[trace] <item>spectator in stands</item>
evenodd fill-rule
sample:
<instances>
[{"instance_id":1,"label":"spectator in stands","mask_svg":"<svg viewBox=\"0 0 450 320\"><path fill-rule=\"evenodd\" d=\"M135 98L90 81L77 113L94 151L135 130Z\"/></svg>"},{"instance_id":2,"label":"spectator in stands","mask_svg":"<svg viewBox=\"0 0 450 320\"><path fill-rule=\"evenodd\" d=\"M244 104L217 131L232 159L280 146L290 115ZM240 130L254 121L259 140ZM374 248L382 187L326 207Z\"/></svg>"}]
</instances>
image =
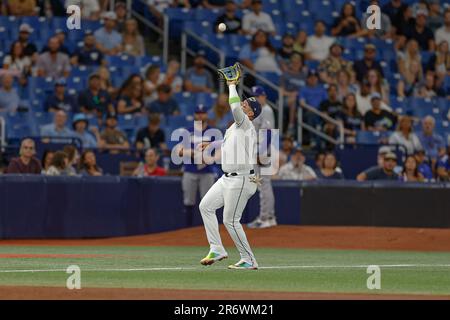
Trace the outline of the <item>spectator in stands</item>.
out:
<instances>
[{"instance_id":1,"label":"spectator in stands","mask_svg":"<svg viewBox=\"0 0 450 320\"><path fill-rule=\"evenodd\" d=\"M113 112L114 110L113 106L111 102L111 98L108 92L100 88L100 76L95 73L89 76L88 81L88 88L80 93L78 97L78 104L81 112L88 114L95 114L100 117L104 114L108 112Z\"/></svg>"},{"instance_id":2,"label":"spectator in stands","mask_svg":"<svg viewBox=\"0 0 450 320\"><path fill-rule=\"evenodd\" d=\"M427 10L422 9L418 9L416 13L416 18L414 26L409 26L405 28L405 35L406 39L415 39L418 43L421 50L428 51L434 51L435 49L434 35L431 29L426 26L428 13Z\"/></svg>"},{"instance_id":3,"label":"spectator in stands","mask_svg":"<svg viewBox=\"0 0 450 320\"><path fill-rule=\"evenodd\" d=\"M261 30L272 35L276 35L276 30L274 24L270 15L262 11L263 5L261 0L252 0L251 7L252 11L244 15L242 22L242 28L244 33L254 35L257 31Z\"/></svg>"},{"instance_id":4,"label":"spectator in stands","mask_svg":"<svg viewBox=\"0 0 450 320\"><path fill-rule=\"evenodd\" d=\"M434 181L433 172L429 164L428 164L426 155L425 150L417 150L414 156L415 156L416 161L419 173L421 173L425 180L426 181L430 181L428 182Z\"/></svg>"},{"instance_id":5,"label":"spectator in stands","mask_svg":"<svg viewBox=\"0 0 450 320\"><path fill-rule=\"evenodd\" d=\"M117 1L115 4L114 9L115 14L116 12L117 22L116 29L120 34L124 31L128 13L127 10L126 3L121 1Z\"/></svg>"},{"instance_id":6,"label":"spectator in stands","mask_svg":"<svg viewBox=\"0 0 450 320\"><path fill-rule=\"evenodd\" d=\"M149 113L155 113L164 114L165 116L174 115L178 115L180 112L179 108L178 103L172 96L172 91L170 86L162 84L157 87L158 99L150 103L147 107Z\"/></svg>"},{"instance_id":7,"label":"spectator in stands","mask_svg":"<svg viewBox=\"0 0 450 320\"><path fill-rule=\"evenodd\" d=\"M444 25L436 30L434 36L435 36L435 40L437 44L441 43L442 41L446 41L449 46L450 44L450 8L447 8L444 15Z\"/></svg>"},{"instance_id":8,"label":"spectator in stands","mask_svg":"<svg viewBox=\"0 0 450 320\"><path fill-rule=\"evenodd\" d=\"M4 57L3 62L3 69L7 70L13 75L18 77L21 84L26 84L26 79L24 78L31 74L31 61L30 57L26 56L24 52L23 44L19 41L12 42L11 48L9 54Z\"/></svg>"},{"instance_id":9,"label":"spectator in stands","mask_svg":"<svg viewBox=\"0 0 450 320\"><path fill-rule=\"evenodd\" d=\"M100 5L98 0L65 0L65 6L66 8L71 5L77 5L80 7L81 11L81 15L83 19L92 20L98 20L100 17Z\"/></svg>"},{"instance_id":10,"label":"spectator in stands","mask_svg":"<svg viewBox=\"0 0 450 320\"><path fill-rule=\"evenodd\" d=\"M396 30L398 35L400 33L402 28L402 24L404 21L404 12L408 9L408 5L402 2L402 0L391 0L383 6L382 7L382 12L386 14L390 19L392 25Z\"/></svg>"},{"instance_id":11,"label":"spectator in stands","mask_svg":"<svg viewBox=\"0 0 450 320\"><path fill-rule=\"evenodd\" d=\"M97 128L91 128L91 132L88 131L89 125L89 121L86 115L82 113L74 115L72 122L72 127L74 131L74 137L80 139L82 143L82 147L85 149L90 148L97 148L99 137L99 133Z\"/></svg>"},{"instance_id":12,"label":"spectator in stands","mask_svg":"<svg viewBox=\"0 0 450 320\"><path fill-rule=\"evenodd\" d=\"M307 40L305 49L306 59L316 60L317 61L321 61L327 58L331 45L335 42L334 38L326 35L326 25L324 21L318 20L315 24L314 34L308 37Z\"/></svg>"},{"instance_id":13,"label":"spectator in stands","mask_svg":"<svg viewBox=\"0 0 450 320\"><path fill-rule=\"evenodd\" d=\"M289 162L294 150L294 139L290 136L283 136L281 143L281 149L279 153L279 165L280 167Z\"/></svg>"},{"instance_id":14,"label":"spectator in stands","mask_svg":"<svg viewBox=\"0 0 450 320\"><path fill-rule=\"evenodd\" d=\"M380 94L376 93L371 95L371 103L372 109L366 112L364 116L364 129L372 131L384 131L393 130L395 126L397 121L396 116L392 113L386 110L382 109L381 104L382 100Z\"/></svg>"},{"instance_id":15,"label":"spectator in stands","mask_svg":"<svg viewBox=\"0 0 450 320\"><path fill-rule=\"evenodd\" d=\"M437 162L436 167L436 171L438 180L441 181L446 181L446 182L450 180L450 146L447 151L447 154L442 155Z\"/></svg>"},{"instance_id":16,"label":"spectator in stands","mask_svg":"<svg viewBox=\"0 0 450 320\"><path fill-rule=\"evenodd\" d=\"M361 31L361 27L356 16L355 7L352 3L348 2L342 6L340 15L335 20L332 27L331 32L332 36L341 36L345 37L350 36L354 36Z\"/></svg>"},{"instance_id":17,"label":"spectator in stands","mask_svg":"<svg viewBox=\"0 0 450 320\"><path fill-rule=\"evenodd\" d=\"M163 28L164 22L164 18L163 14L165 9L169 8L172 4L174 0L147 0L147 4L151 13L155 17L157 21L157 25L161 28Z\"/></svg>"},{"instance_id":18,"label":"spectator in stands","mask_svg":"<svg viewBox=\"0 0 450 320\"><path fill-rule=\"evenodd\" d=\"M67 169L69 166L69 159L64 151L56 151L50 163L50 167L44 172L45 175L50 176L68 176L69 174L68 170Z\"/></svg>"},{"instance_id":19,"label":"spectator in stands","mask_svg":"<svg viewBox=\"0 0 450 320\"><path fill-rule=\"evenodd\" d=\"M443 25L444 21L444 17L442 13L442 9L440 5L440 0L427 0L427 2L429 13L426 26L431 29L433 33L440 27Z\"/></svg>"},{"instance_id":20,"label":"spectator in stands","mask_svg":"<svg viewBox=\"0 0 450 320\"><path fill-rule=\"evenodd\" d=\"M328 57L320 63L319 68L320 79L324 82L329 84L336 83L337 75L339 71L345 71L351 75L353 73L353 69L352 62L348 61L342 57L343 49L342 45L338 43L335 43L330 46L329 53Z\"/></svg>"},{"instance_id":21,"label":"spectator in stands","mask_svg":"<svg viewBox=\"0 0 450 320\"><path fill-rule=\"evenodd\" d=\"M41 163L42 165L42 169L41 173L43 174L48 170L50 166L54 155L54 151L50 150L45 150L43 154Z\"/></svg>"},{"instance_id":22,"label":"spectator in stands","mask_svg":"<svg viewBox=\"0 0 450 320\"><path fill-rule=\"evenodd\" d=\"M68 47L65 45L66 41L66 33L61 29L56 29L54 35L54 37L58 39L59 43L59 48L58 50L59 52L67 54L69 57L71 54L71 52L70 52ZM47 45L42 49L41 53L44 53L50 51L49 46Z\"/></svg>"},{"instance_id":23,"label":"spectator in stands","mask_svg":"<svg viewBox=\"0 0 450 320\"><path fill-rule=\"evenodd\" d=\"M15 113L20 103L20 98L16 90L13 86L14 79L12 75L8 74L4 74L1 80L0 95L0 111L6 111L11 113Z\"/></svg>"},{"instance_id":24,"label":"spectator in stands","mask_svg":"<svg viewBox=\"0 0 450 320\"><path fill-rule=\"evenodd\" d=\"M308 35L304 30L300 30L297 34L294 43L293 48L295 52L302 54L304 54L308 37Z\"/></svg>"},{"instance_id":25,"label":"spectator in stands","mask_svg":"<svg viewBox=\"0 0 450 320\"><path fill-rule=\"evenodd\" d=\"M119 150L126 150L130 148L129 143L126 134L117 128L118 121L117 120L117 115L113 113L108 113L105 124L106 124L105 129L101 132L100 139L98 144L99 148L105 149L109 149L111 153L118 153Z\"/></svg>"},{"instance_id":26,"label":"spectator in stands","mask_svg":"<svg viewBox=\"0 0 450 320\"><path fill-rule=\"evenodd\" d=\"M123 49L123 53L133 56L142 56L145 54L145 50L144 41L142 36L139 31L137 21L131 18L126 20L124 30L122 36L123 41L122 45Z\"/></svg>"},{"instance_id":27,"label":"spectator in stands","mask_svg":"<svg viewBox=\"0 0 450 320\"><path fill-rule=\"evenodd\" d=\"M339 70L337 74L336 79L336 83L338 91L338 98L341 102L348 94L352 93L354 94L357 92L358 86L353 83L352 84L351 76L355 74L352 72L351 74L345 70Z\"/></svg>"},{"instance_id":28,"label":"spectator in stands","mask_svg":"<svg viewBox=\"0 0 450 320\"><path fill-rule=\"evenodd\" d=\"M198 54L194 59L194 66L190 68L186 71L184 82L184 86L186 91L193 92L212 92L214 84L213 83L213 79L209 71L205 67L205 58L203 54Z\"/></svg>"},{"instance_id":29,"label":"spectator in stands","mask_svg":"<svg viewBox=\"0 0 450 320\"><path fill-rule=\"evenodd\" d=\"M324 157L322 167L320 170L316 171L317 177L318 179L323 180L343 180L344 176L341 172L337 170L337 160L335 154L331 152L327 152Z\"/></svg>"},{"instance_id":30,"label":"spectator in stands","mask_svg":"<svg viewBox=\"0 0 450 320\"><path fill-rule=\"evenodd\" d=\"M434 132L435 126L435 119L431 116L427 116L422 119L422 129L417 135L422 147L425 151L427 156L431 159L434 164L438 158L440 150L445 148L445 142L444 138L440 135Z\"/></svg>"},{"instance_id":31,"label":"spectator in stands","mask_svg":"<svg viewBox=\"0 0 450 320\"><path fill-rule=\"evenodd\" d=\"M65 78L61 78L55 81L54 89L53 93L46 99L44 109L48 112L54 112L60 110L62 110L69 113L77 110L77 105L74 96L66 93L66 82Z\"/></svg>"},{"instance_id":32,"label":"spectator in stands","mask_svg":"<svg viewBox=\"0 0 450 320\"><path fill-rule=\"evenodd\" d=\"M397 97L405 97L415 95L420 84L423 78L422 72L422 68L421 63L416 61L412 61L409 66L405 71L405 75L402 75L397 84Z\"/></svg>"},{"instance_id":33,"label":"spectator in stands","mask_svg":"<svg viewBox=\"0 0 450 320\"><path fill-rule=\"evenodd\" d=\"M38 76L43 77L50 77L54 79L64 77L68 77L71 69L68 55L63 53L59 52L60 42L56 37L51 37L48 42L49 51L44 53L40 54L37 62L37 72Z\"/></svg>"},{"instance_id":34,"label":"spectator in stands","mask_svg":"<svg viewBox=\"0 0 450 320\"><path fill-rule=\"evenodd\" d=\"M20 17L21 16L33 16L37 14L36 0L5 0L5 4L7 11L8 15L16 16Z\"/></svg>"},{"instance_id":35,"label":"spectator in stands","mask_svg":"<svg viewBox=\"0 0 450 320\"><path fill-rule=\"evenodd\" d=\"M97 45L97 49L101 51L104 55L116 55L122 52L122 46L123 40L122 35L115 30L117 17L114 12L107 12L103 14L104 26L93 33L95 37Z\"/></svg>"},{"instance_id":36,"label":"spectator in stands","mask_svg":"<svg viewBox=\"0 0 450 320\"><path fill-rule=\"evenodd\" d=\"M240 62L247 67L258 72L270 72L281 73L277 62L275 57L276 53L275 49L270 43L268 35L262 30L258 30L253 36L250 44L243 46L240 52L239 57Z\"/></svg>"},{"instance_id":37,"label":"spectator in stands","mask_svg":"<svg viewBox=\"0 0 450 320\"><path fill-rule=\"evenodd\" d=\"M428 98L441 97L445 97L446 93L442 86L442 81L439 81L433 71L427 71L425 77L423 81L417 85L413 93L415 97Z\"/></svg>"},{"instance_id":38,"label":"spectator in stands","mask_svg":"<svg viewBox=\"0 0 450 320\"><path fill-rule=\"evenodd\" d=\"M226 130L234 121L230 108L228 100L228 94L220 94L217 98L215 105L208 111L209 126L217 128L223 132L227 131Z\"/></svg>"},{"instance_id":39,"label":"spectator in stands","mask_svg":"<svg viewBox=\"0 0 450 320\"><path fill-rule=\"evenodd\" d=\"M165 169L159 166L158 167L159 156L158 151L154 148L148 148L145 153L145 163L140 163L138 167L133 171L133 176L143 177L156 176L164 176L167 174Z\"/></svg>"},{"instance_id":40,"label":"spectator in stands","mask_svg":"<svg viewBox=\"0 0 450 320\"><path fill-rule=\"evenodd\" d=\"M100 79L100 89L105 91L111 96L115 96L117 90L116 89L112 84L111 75L108 68L105 66L101 66L97 69L96 73L99 75Z\"/></svg>"},{"instance_id":41,"label":"spectator in stands","mask_svg":"<svg viewBox=\"0 0 450 320\"><path fill-rule=\"evenodd\" d=\"M344 97L342 111L341 115L345 133L347 143L354 143L356 142L355 138L358 130L362 130L363 126L363 120L362 116L359 112L357 107L355 94L349 93Z\"/></svg>"},{"instance_id":42,"label":"spectator in stands","mask_svg":"<svg viewBox=\"0 0 450 320\"><path fill-rule=\"evenodd\" d=\"M148 104L157 99L158 96L157 91L157 87L162 84L164 79L162 73L161 75L160 66L158 65L150 65L146 70L145 74L144 85L144 91L145 103Z\"/></svg>"},{"instance_id":43,"label":"spectator in stands","mask_svg":"<svg viewBox=\"0 0 450 320\"><path fill-rule=\"evenodd\" d=\"M314 159L314 170L316 173L317 176L317 172L321 170L323 167L323 163L325 156L325 152L320 150L316 152Z\"/></svg>"},{"instance_id":44,"label":"spectator in stands","mask_svg":"<svg viewBox=\"0 0 450 320\"><path fill-rule=\"evenodd\" d=\"M427 70L435 72L439 80L440 81L444 81L447 74L450 70L450 56L449 43L444 40L439 43L436 51L430 59L427 65Z\"/></svg>"},{"instance_id":45,"label":"spectator in stands","mask_svg":"<svg viewBox=\"0 0 450 320\"><path fill-rule=\"evenodd\" d=\"M63 151L67 156L68 161L67 166L65 169L65 171L69 176L73 176L77 174L78 164L80 156L78 151L76 147L72 145L68 145L64 146Z\"/></svg>"},{"instance_id":46,"label":"spectator in stands","mask_svg":"<svg viewBox=\"0 0 450 320\"><path fill-rule=\"evenodd\" d=\"M342 117L342 105L341 101L338 100L338 96L337 87L335 84L330 84L327 90L327 93L328 97L324 100L321 101L319 105L319 110L324 113L333 118L337 119L341 119Z\"/></svg>"},{"instance_id":47,"label":"spectator in stands","mask_svg":"<svg viewBox=\"0 0 450 320\"><path fill-rule=\"evenodd\" d=\"M371 98L372 96L370 87L369 83L367 79L364 79L360 86L361 87L357 89L356 94L357 103L358 111L364 116L368 110L369 111L372 107ZM381 100L381 108L384 110L388 111L392 111L392 109Z\"/></svg>"},{"instance_id":48,"label":"spectator in stands","mask_svg":"<svg viewBox=\"0 0 450 320\"><path fill-rule=\"evenodd\" d=\"M215 32L220 33L222 32L228 34L242 34L242 20L236 15L237 7L235 1L231 0L226 1L225 9L224 13L220 16L219 16L215 22L214 27ZM226 26L226 31L220 31L217 27L223 22Z\"/></svg>"},{"instance_id":49,"label":"spectator in stands","mask_svg":"<svg viewBox=\"0 0 450 320\"><path fill-rule=\"evenodd\" d=\"M103 174L103 170L97 165L96 161L96 157L94 152L89 150L87 150L82 153L80 160L80 169L79 171L81 175L86 176L102 176Z\"/></svg>"},{"instance_id":50,"label":"spectator in stands","mask_svg":"<svg viewBox=\"0 0 450 320\"><path fill-rule=\"evenodd\" d=\"M148 125L138 131L136 136L135 145L136 149L140 150L144 149L145 150L152 148L160 150L166 152L168 148L165 142L165 135L164 131L160 128L160 124L161 120L159 114L151 114L148 118Z\"/></svg>"},{"instance_id":51,"label":"spectator in stands","mask_svg":"<svg viewBox=\"0 0 450 320\"><path fill-rule=\"evenodd\" d=\"M423 72L422 68L420 51L418 42L414 39L410 39L406 44L406 48L404 52L399 51L398 53L398 63L397 61L398 69L400 74L403 78L407 87L414 83L416 81L420 81L423 76Z\"/></svg>"},{"instance_id":52,"label":"spectator in stands","mask_svg":"<svg viewBox=\"0 0 450 320\"><path fill-rule=\"evenodd\" d=\"M389 152L384 155L382 163L380 167L373 167L361 173L357 177L357 181L376 180L398 180L399 178L398 174L393 170L396 166L397 161L397 157L394 152Z\"/></svg>"},{"instance_id":53,"label":"spectator in stands","mask_svg":"<svg viewBox=\"0 0 450 320\"><path fill-rule=\"evenodd\" d=\"M29 24L23 23L22 23L19 28L19 35L18 40L22 45L24 49L24 55L29 57L31 59L32 63L36 62L38 57L36 45L29 40L30 34L34 31L30 26Z\"/></svg>"},{"instance_id":54,"label":"spectator in stands","mask_svg":"<svg viewBox=\"0 0 450 320\"><path fill-rule=\"evenodd\" d=\"M53 123L42 126L41 129L40 135L45 137L60 138L66 138L74 136L74 132L67 127L66 124L67 120L67 116L66 112L62 110L59 110L54 113L54 118Z\"/></svg>"},{"instance_id":55,"label":"spectator in stands","mask_svg":"<svg viewBox=\"0 0 450 320\"><path fill-rule=\"evenodd\" d=\"M406 150L406 154L410 155L414 154L416 150L422 149L422 146L418 137L413 131L412 123L412 119L408 116L401 116L399 120L397 130L389 136L389 144L398 145L403 146Z\"/></svg>"},{"instance_id":56,"label":"spectator in stands","mask_svg":"<svg viewBox=\"0 0 450 320\"><path fill-rule=\"evenodd\" d=\"M363 12L361 23L362 28L360 32L357 33L357 36L361 37L361 36L370 38L374 38L389 39L393 37L395 33L394 33L396 29L392 28L391 21L388 15L382 12L379 18L380 20L380 28L376 29L370 29L366 26L368 26L369 18L371 15L366 12ZM371 0L369 5L375 5L379 6L379 0Z\"/></svg>"},{"instance_id":57,"label":"spectator in stands","mask_svg":"<svg viewBox=\"0 0 450 320\"><path fill-rule=\"evenodd\" d=\"M363 59L355 62L353 66L356 76L357 81L361 83L364 78L370 69L375 69L380 72L381 76L384 77L384 73L380 64L376 59L376 49L375 45L371 44L366 44L364 48L364 55Z\"/></svg>"},{"instance_id":58,"label":"spectator in stands","mask_svg":"<svg viewBox=\"0 0 450 320\"><path fill-rule=\"evenodd\" d=\"M171 86L172 90L173 93L177 93L182 91L183 81L182 77L179 74L180 64L177 59L171 58L173 59L170 59L167 65L167 69L165 73L161 73L161 76L163 80L162 82L167 85Z\"/></svg>"},{"instance_id":59,"label":"spectator in stands","mask_svg":"<svg viewBox=\"0 0 450 320\"><path fill-rule=\"evenodd\" d=\"M35 146L35 142L31 139L26 138L22 141L20 146L19 157L14 158L11 160L5 173L12 174L40 174L42 169L40 161L35 157L36 151Z\"/></svg>"},{"instance_id":60,"label":"spectator in stands","mask_svg":"<svg viewBox=\"0 0 450 320\"><path fill-rule=\"evenodd\" d=\"M319 82L319 77L317 71L314 69L310 69L306 81L306 86L301 88L298 95L300 104L301 106L307 104L315 108L319 108L319 106L322 101L327 99L327 93L325 89Z\"/></svg>"},{"instance_id":61,"label":"spectator in stands","mask_svg":"<svg viewBox=\"0 0 450 320\"><path fill-rule=\"evenodd\" d=\"M367 82L369 86L369 89L371 94L378 93L381 97L384 103L388 104L389 102L389 88L387 84L378 70L374 69L370 69L367 74L366 77Z\"/></svg>"},{"instance_id":62,"label":"spectator in stands","mask_svg":"<svg viewBox=\"0 0 450 320\"><path fill-rule=\"evenodd\" d=\"M132 75L126 80L124 84L120 90L117 105L117 112L120 114L134 114L139 113L143 111L144 104L143 97L143 79L138 75ZM133 77L135 79L133 82Z\"/></svg>"},{"instance_id":63,"label":"spectator in stands","mask_svg":"<svg viewBox=\"0 0 450 320\"><path fill-rule=\"evenodd\" d=\"M104 58L102 52L96 48L96 42L94 34L90 33L86 33L84 37L84 43L83 47L76 49L73 56L71 58L71 62L73 65L92 66L97 66L102 64Z\"/></svg>"},{"instance_id":64,"label":"spectator in stands","mask_svg":"<svg viewBox=\"0 0 450 320\"><path fill-rule=\"evenodd\" d=\"M280 79L280 84L284 94L286 98L286 104L289 109L289 118L288 122L291 128L293 128L296 120L295 118L296 112L297 101L298 93L301 87L304 86L307 76L308 72L307 68L304 64L303 55L296 52L294 52L291 57L286 71L284 71Z\"/></svg>"},{"instance_id":65,"label":"spectator in stands","mask_svg":"<svg viewBox=\"0 0 450 320\"><path fill-rule=\"evenodd\" d=\"M424 182L425 180L424 176L419 172L417 163L416 158L412 155L408 155L405 161L403 168L400 179L405 182Z\"/></svg>"},{"instance_id":66,"label":"spectator in stands","mask_svg":"<svg viewBox=\"0 0 450 320\"><path fill-rule=\"evenodd\" d=\"M282 41L282 46L277 52L277 59L280 65L283 72L287 70L288 66L291 57L294 52L293 46L294 42L294 37L290 34L288 33L283 36Z\"/></svg>"},{"instance_id":67,"label":"spectator in stands","mask_svg":"<svg viewBox=\"0 0 450 320\"><path fill-rule=\"evenodd\" d=\"M312 168L305 164L305 157L302 152L301 148L296 148L293 153L289 162L283 165L280 169L278 175L280 179L287 180L298 180L303 181L314 180L318 177Z\"/></svg>"}]
</instances>

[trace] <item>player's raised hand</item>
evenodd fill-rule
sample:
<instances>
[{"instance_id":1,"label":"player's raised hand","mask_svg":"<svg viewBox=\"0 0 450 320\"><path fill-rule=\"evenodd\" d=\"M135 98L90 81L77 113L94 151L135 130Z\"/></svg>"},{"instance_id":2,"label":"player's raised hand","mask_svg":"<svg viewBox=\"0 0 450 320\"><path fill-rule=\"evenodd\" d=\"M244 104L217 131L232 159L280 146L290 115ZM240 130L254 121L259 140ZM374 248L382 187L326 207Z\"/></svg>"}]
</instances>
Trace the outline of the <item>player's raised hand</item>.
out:
<instances>
[{"instance_id":1,"label":"player's raised hand","mask_svg":"<svg viewBox=\"0 0 450 320\"><path fill-rule=\"evenodd\" d=\"M228 86L233 85L237 85L237 81L233 80L234 81L227 81L227 84Z\"/></svg>"}]
</instances>

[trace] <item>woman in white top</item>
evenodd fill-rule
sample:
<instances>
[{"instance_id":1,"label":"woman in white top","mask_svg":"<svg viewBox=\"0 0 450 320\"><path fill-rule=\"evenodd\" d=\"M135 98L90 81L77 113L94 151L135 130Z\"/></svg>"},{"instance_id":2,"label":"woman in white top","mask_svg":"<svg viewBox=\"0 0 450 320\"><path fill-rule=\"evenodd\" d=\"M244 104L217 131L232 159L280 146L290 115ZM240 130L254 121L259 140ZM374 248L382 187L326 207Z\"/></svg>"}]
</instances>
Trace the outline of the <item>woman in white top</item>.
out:
<instances>
[{"instance_id":1,"label":"woman in white top","mask_svg":"<svg viewBox=\"0 0 450 320\"><path fill-rule=\"evenodd\" d=\"M67 170L69 163L68 155L64 152L62 151L58 151L54 153L54 154L49 168L45 171L45 175L54 176L69 175L69 173Z\"/></svg>"},{"instance_id":2,"label":"woman in white top","mask_svg":"<svg viewBox=\"0 0 450 320\"><path fill-rule=\"evenodd\" d=\"M400 145L406 148L406 152L408 155L413 154L417 151L423 149L420 141L417 136L412 130L412 119L408 116L402 116L399 121L397 129L389 138L389 144L393 144Z\"/></svg>"},{"instance_id":3,"label":"woman in white top","mask_svg":"<svg viewBox=\"0 0 450 320\"><path fill-rule=\"evenodd\" d=\"M143 38L139 32L138 25L136 20L131 18L131 19L126 20L125 25L124 31L122 36L123 42L124 53L134 56L142 56L145 54L145 50Z\"/></svg>"},{"instance_id":4,"label":"woman in white top","mask_svg":"<svg viewBox=\"0 0 450 320\"><path fill-rule=\"evenodd\" d=\"M23 50L23 46L18 40L11 45L10 54L4 57L3 64L3 68L10 71L14 72L18 76L26 76L30 74L31 68L31 62L30 58L24 55Z\"/></svg>"}]
</instances>

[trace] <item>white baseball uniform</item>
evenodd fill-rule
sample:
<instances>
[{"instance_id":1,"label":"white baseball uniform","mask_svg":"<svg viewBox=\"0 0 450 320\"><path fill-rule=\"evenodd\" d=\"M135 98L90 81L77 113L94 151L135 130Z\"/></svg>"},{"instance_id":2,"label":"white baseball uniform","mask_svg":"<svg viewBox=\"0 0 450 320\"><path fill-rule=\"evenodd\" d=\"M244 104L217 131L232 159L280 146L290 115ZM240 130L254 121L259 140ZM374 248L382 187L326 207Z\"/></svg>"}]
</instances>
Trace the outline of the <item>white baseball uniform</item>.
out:
<instances>
[{"instance_id":1,"label":"white baseball uniform","mask_svg":"<svg viewBox=\"0 0 450 320\"><path fill-rule=\"evenodd\" d=\"M256 164L256 151L257 137L255 129L252 123L242 110L239 97L235 85L229 85L229 100L235 122L227 130L221 147L222 169L228 176L224 175L214 184L200 202L200 209L211 251L221 254L226 254L220 236L216 210L223 207L223 221L240 254L242 260L257 268L256 260L248 242L240 221L243 212L249 199L257 191L257 185L254 179L255 175L250 173ZM231 172L238 175L231 176Z\"/></svg>"}]
</instances>

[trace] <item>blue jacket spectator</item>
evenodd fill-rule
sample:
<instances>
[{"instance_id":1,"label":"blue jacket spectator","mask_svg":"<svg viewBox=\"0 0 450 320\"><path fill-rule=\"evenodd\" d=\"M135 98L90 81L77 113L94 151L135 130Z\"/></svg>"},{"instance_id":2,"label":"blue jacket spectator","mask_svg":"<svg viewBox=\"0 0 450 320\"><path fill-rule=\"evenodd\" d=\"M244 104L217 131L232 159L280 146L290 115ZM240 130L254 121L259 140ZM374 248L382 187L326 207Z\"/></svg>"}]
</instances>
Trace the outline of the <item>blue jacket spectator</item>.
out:
<instances>
[{"instance_id":1,"label":"blue jacket spectator","mask_svg":"<svg viewBox=\"0 0 450 320\"><path fill-rule=\"evenodd\" d=\"M110 55L116 55L122 51L122 35L118 33L115 29L117 16L114 12L107 12L103 14L104 22L104 27L97 30L94 34L97 44L97 49L101 51L103 54Z\"/></svg>"},{"instance_id":2,"label":"blue jacket spectator","mask_svg":"<svg viewBox=\"0 0 450 320\"><path fill-rule=\"evenodd\" d=\"M45 107L44 107L47 112L53 112L58 110L62 110L66 112L72 112L77 109L77 105L75 100L73 96L66 94L65 89L66 91L66 82L63 77L55 82L55 88L53 93L47 98L45 103Z\"/></svg>"},{"instance_id":3,"label":"blue jacket spectator","mask_svg":"<svg viewBox=\"0 0 450 320\"><path fill-rule=\"evenodd\" d=\"M213 79L211 75L207 69L206 71L205 64L205 58L200 54L195 57L194 62L194 66L190 68L186 71L184 82L185 90L191 92L212 92L213 86Z\"/></svg>"},{"instance_id":4,"label":"blue jacket spectator","mask_svg":"<svg viewBox=\"0 0 450 320\"><path fill-rule=\"evenodd\" d=\"M313 69L309 71L308 76L306 82L306 86L300 89L299 94L299 99L301 105L305 103L315 108L318 108L321 102L327 99L327 92L324 87L320 84L317 71Z\"/></svg>"},{"instance_id":5,"label":"blue jacket spectator","mask_svg":"<svg viewBox=\"0 0 450 320\"><path fill-rule=\"evenodd\" d=\"M76 50L71 60L72 64L79 65L92 66L101 64L103 59L103 54L96 48L96 44L94 35L90 33L86 33L84 40L84 46Z\"/></svg>"},{"instance_id":6,"label":"blue jacket spectator","mask_svg":"<svg viewBox=\"0 0 450 320\"><path fill-rule=\"evenodd\" d=\"M15 112L19 106L20 100L19 96L15 88L13 88L13 78L11 75L5 74L2 79L2 85L0 88L0 111Z\"/></svg>"},{"instance_id":7,"label":"blue jacket spectator","mask_svg":"<svg viewBox=\"0 0 450 320\"><path fill-rule=\"evenodd\" d=\"M66 112L60 110L54 113L54 119L53 123L46 125L42 126L40 134L42 136L56 138L61 138L74 137L74 132L66 127L67 117Z\"/></svg>"},{"instance_id":8,"label":"blue jacket spectator","mask_svg":"<svg viewBox=\"0 0 450 320\"><path fill-rule=\"evenodd\" d=\"M158 86L157 91L158 95L158 99L150 103L147 108L150 113L156 113L163 114L166 116L179 114L179 107L177 102L173 97L172 99L171 87L167 85L161 84L163 85Z\"/></svg>"},{"instance_id":9,"label":"blue jacket spectator","mask_svg":"<svg viewBox=\"0 0 450 320\"><path fill-rule=\"evenodd\" d=\"M426 161L426 155L425 150L417 150L415 154L415 160L416 158L418 172L422 174L426 181L432 181L434 177L433 176L433 172L430 166Z\"/></svg>"},{"instance_id":10,"label":"blue jacket spectator","mask_svg":"<svg viewBox=\"0 0 450 320\"><path fill-rule=\"evenodd\" d=\"M435 123L435 119L431 116L426 116L422 121L422 131L417 134L417 135L426 154L430 159L437 159L441 149L445 148L445 141L443 137L438 134L434 133Z\"/></svg>"},{"instance_id":11,"label":"blue jacket spectator","mask_svg":"<svg viewBox=\"0 0 450 320\"><path fill-rule=\"evenodd\" d=\"M89 123L88 119L86 115L81 113L82 114L76 114L73 119L72 124L73 129L75 134L74 136L80 139L82 142L83 149L87 149L96 148L97 146L97 141L93 134L87 131L88 127L89 127ZM97 131L93 131L97 133L99 132Z\"/></svg>"}]
</instances>

